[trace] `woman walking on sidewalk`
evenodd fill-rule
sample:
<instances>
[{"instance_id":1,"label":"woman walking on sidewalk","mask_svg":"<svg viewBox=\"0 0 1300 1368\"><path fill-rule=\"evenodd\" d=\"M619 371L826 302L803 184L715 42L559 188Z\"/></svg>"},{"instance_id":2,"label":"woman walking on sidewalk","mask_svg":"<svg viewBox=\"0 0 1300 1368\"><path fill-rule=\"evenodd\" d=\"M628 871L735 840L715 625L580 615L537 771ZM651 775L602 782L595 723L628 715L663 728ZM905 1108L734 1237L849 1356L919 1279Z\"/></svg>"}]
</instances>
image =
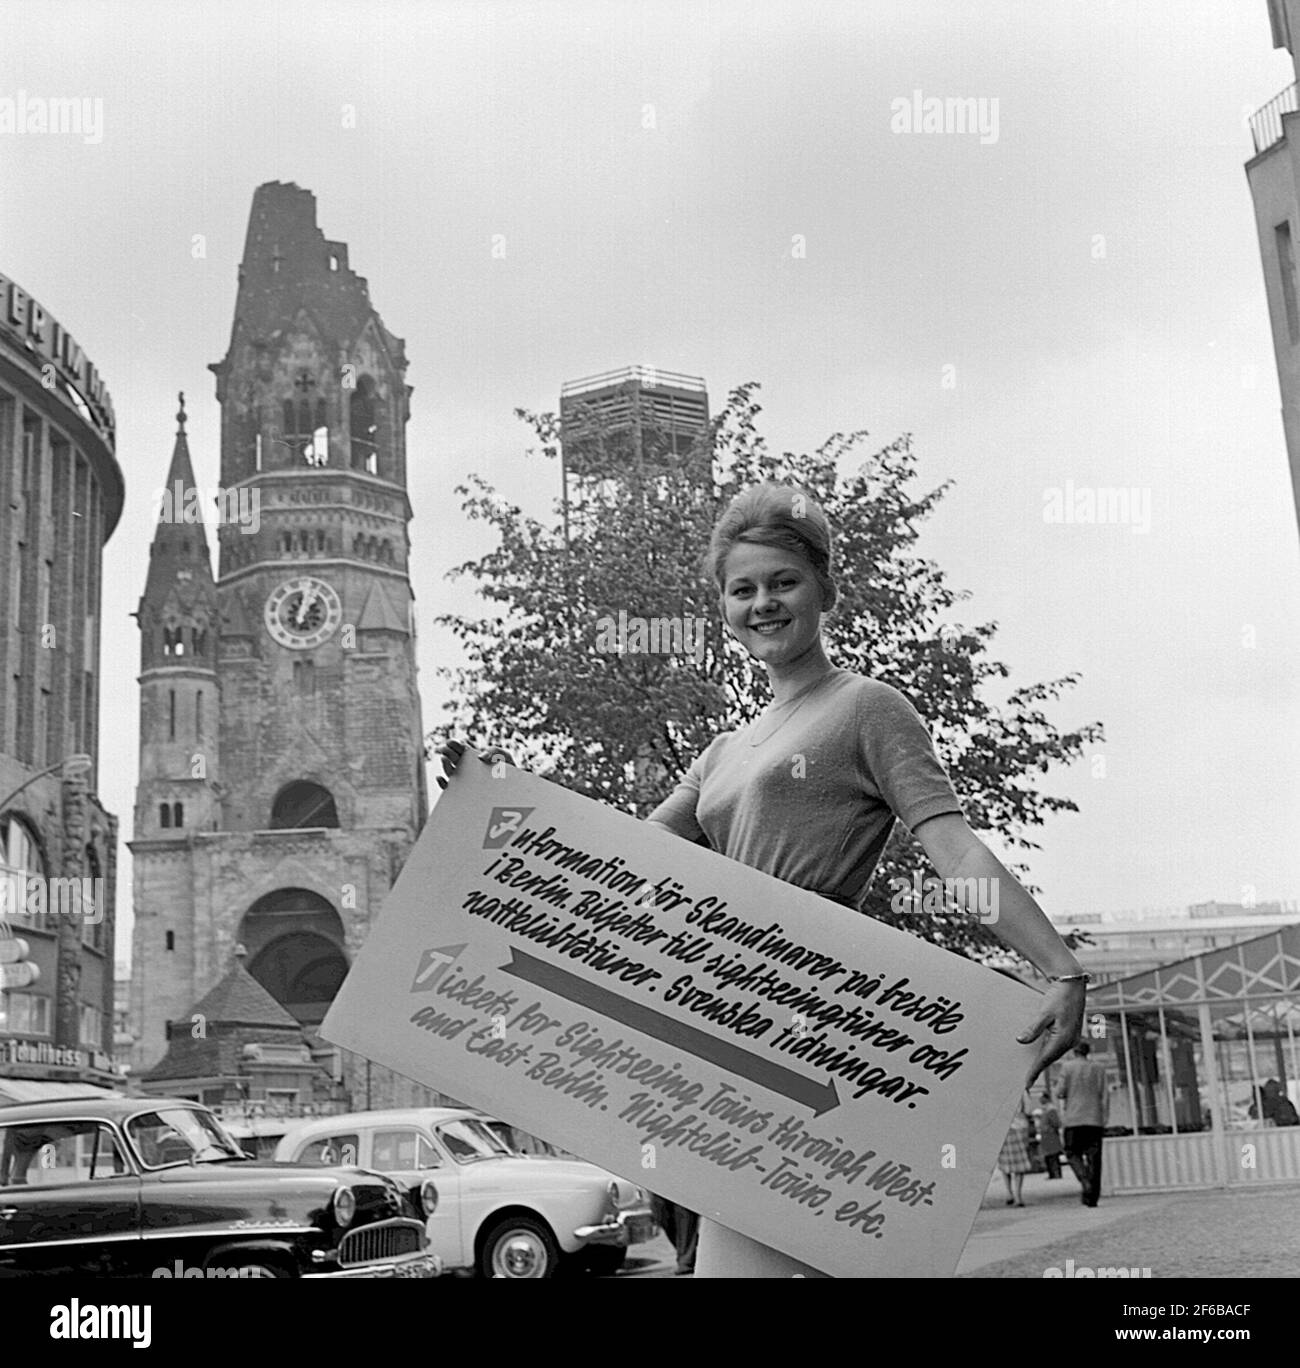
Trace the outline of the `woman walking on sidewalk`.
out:
<instances>
[{"instance_id":1,"label":"woman walking on sidewalk","mask_svg":"<svg viewBox=\"0 0 1300 1368\"><path fill-rule=\"evenodd\" d=\"M1024 1207L1022 1192L1024 1175L1033 1170L1027 1139L1031 1122L1025 1111L1023 1097L1021 1105L1014 1117L997 1159L997 1166L1005 1181L1007 1193L1006 1206Z\"/></svg>"}]
</instances>

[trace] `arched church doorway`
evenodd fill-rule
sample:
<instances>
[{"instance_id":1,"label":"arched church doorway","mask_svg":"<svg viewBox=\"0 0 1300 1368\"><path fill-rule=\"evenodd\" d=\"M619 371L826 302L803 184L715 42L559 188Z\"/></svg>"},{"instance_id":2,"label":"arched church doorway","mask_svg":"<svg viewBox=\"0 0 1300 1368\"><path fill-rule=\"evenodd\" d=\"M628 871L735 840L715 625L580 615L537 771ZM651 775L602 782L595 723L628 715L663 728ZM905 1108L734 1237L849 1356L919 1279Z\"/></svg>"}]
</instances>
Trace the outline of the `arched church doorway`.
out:
<instances>
[{"instance_id":1,"label":"arched church doorway","mask_svg":"<svg viewBox=\"0 0 1300 1368\"><path fill-rule=\"evenodd\" d=\"M249 973L304 1026L314 1029L321 1022L349 967L344 949L345 939L342 920L327 900L310 890L291 888L272 891L255 902L241 921L239 939L247 948Z\"/></svg>"}]
</instances>

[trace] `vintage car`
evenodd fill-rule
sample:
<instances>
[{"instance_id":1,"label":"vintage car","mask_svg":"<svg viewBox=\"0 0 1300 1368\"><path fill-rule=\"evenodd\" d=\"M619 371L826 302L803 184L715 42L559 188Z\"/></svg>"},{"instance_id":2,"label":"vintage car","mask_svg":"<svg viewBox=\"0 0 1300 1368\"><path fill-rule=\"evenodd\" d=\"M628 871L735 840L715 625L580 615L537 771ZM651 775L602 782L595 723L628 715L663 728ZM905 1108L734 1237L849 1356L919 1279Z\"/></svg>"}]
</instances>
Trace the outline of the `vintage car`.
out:
<instances>
[{"instance_id":1,"label":"vintage car","mask_svg":"<svg viewBox=\"0 0 1300 1368\"><path fill-rule=\"evenodd\" d=\"M18 1105L0 1109L0 1276L81 1273L111 1276L176 1277L432 1277L442 1270L429 1248L426 1223L438 1205L434 1184L411 1188L355 1166L290 1166L253 1161L207 1108L187 1100L111 1097Z\"/></svg>"},{"instance_id":2,"label":"vintage car","mask_svg":"<svg viewBox=\"0 0 1300 1368\"><path fill-rule=\"evenodd\" d=\"M629 1245L652 1238L656 1231L645 1191L581 1160L525 1154L509 1142L505 1126L472 1109L430 1108L359 1113L306 1121L287 1133L275 1152L278 1160L317 1164L356 1163L392 1177L413 1192L432 1179L440 1198L428 1225L431 1247L448 1271L473 1272L485 1277L544 1278L563 1272L614 1273L623 1265Z\"/></svg>"}]
</instances>

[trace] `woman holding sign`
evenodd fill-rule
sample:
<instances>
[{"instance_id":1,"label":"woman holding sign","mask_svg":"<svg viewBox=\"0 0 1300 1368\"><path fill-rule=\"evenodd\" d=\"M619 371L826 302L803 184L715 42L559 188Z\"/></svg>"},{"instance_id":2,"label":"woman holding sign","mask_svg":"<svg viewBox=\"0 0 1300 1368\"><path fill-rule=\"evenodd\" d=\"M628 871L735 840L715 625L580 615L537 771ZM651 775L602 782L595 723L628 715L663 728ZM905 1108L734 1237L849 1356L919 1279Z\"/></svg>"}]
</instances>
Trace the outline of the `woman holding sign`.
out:
<instances>
[{"instance_id":1,"label":"woman holding sign","mask_svg":"<svg viewBox=\"0 0 1300 1368\"><path fill-rule=\"evenodd\" d=\"M1086 976L1060 936L1030 896L971 830L922 720L906 697L888 684L831 665L822 642L822 616L835 606L831 527L814 498L794 487L763 483L740 494L714 528L708 559L726 628L766 670L773 691L772 705L753 724L721 735L693 762L674 791L648 819L690 840L706 838L713 849L767 873L856 908L868 886L896 819L912 830L941 879L986 881L948 885L960 889L997 887L999 916L993 927L1002 940L1053 980L1040 1012L1019 1037L1022 1043L1041 1040L1032 1076L1068 1050L1082 1025ZM702 1220L695 1276L734 1277L821 1276L816 1270L713 1222ZM793 756L802 756L801 779L791 777Z\"/></svg>"},{"instance_id":2,"label":"woman holding sign","mask_svg":"<svg viewBox=\"0 0 1300 1368\"><path fill-rule=\"evenodd\" d=\"M955 889L995 888L999 894L996 934L1053 981L1038 1015L1017 1038L1023 1043L1041 1040L1029 1081L1068 1049L1080 1034L1087 977L1055 929L1025 890L971 830L918 712L900 691L882 682L831 665L822 642L822 616L835 606L831 528L813 496L795 487L762 483L734 498L713 530L708 559L726 628L766 670L774 698L765 713L744 728L719 735L691 764L674 790L647 820L763 872L856 909L868 886L896 819L912 830L941 879L961 880ZM813 1268L705 1218L700 1221L696 1277L825 1276ZM452 742L442 753L449 773L460 757Z\"/></svg>"}]
</instances>

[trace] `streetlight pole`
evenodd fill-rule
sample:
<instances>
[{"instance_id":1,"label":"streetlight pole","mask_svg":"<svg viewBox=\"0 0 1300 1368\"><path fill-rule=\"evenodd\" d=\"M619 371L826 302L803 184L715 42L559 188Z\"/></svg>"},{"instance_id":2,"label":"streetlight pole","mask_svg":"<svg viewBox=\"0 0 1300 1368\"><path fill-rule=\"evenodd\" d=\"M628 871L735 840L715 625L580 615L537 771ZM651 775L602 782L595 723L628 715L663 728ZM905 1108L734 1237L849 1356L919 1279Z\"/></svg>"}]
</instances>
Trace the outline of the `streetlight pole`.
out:
<instances>
[{"instance_id":1,"label":"streetlight pole","mask_svg":"<svg viewBox=\"0 0 1300 1368\"><path fill-rule=\"evenodd\" d=\"M63 778L71 778L88 770L93 763L90 755L83 753L73 753L30 777L0 801L0 815L9 803L34 782L60 771Z\"/></svg>"}]
</instances>

